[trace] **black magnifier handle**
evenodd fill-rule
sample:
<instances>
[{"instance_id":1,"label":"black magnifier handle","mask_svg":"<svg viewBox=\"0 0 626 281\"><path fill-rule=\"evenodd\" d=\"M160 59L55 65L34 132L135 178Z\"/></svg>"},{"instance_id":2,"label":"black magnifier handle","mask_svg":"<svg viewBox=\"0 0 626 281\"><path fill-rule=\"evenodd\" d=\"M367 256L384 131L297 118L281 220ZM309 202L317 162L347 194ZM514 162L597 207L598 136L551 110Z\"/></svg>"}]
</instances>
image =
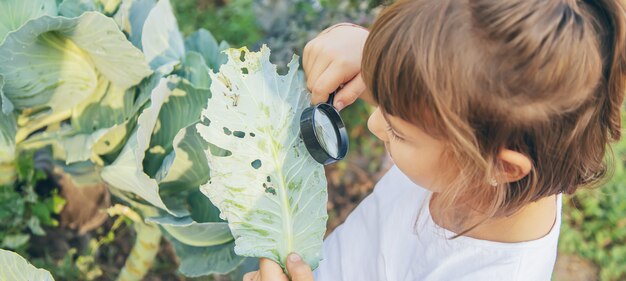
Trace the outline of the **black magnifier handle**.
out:
<instances>
[{"instance_id":1,"label":"black magnifier handle","mask_svg":"<svg viewBox=\"0 0 626 281\"><path fill-rule=\"evenodd\" d=\"M329 104L334 107L333 105L336 92L335 90L334 92L330 94L328 100L327 99L327 104Z\"/></svg>"}]
</instances>

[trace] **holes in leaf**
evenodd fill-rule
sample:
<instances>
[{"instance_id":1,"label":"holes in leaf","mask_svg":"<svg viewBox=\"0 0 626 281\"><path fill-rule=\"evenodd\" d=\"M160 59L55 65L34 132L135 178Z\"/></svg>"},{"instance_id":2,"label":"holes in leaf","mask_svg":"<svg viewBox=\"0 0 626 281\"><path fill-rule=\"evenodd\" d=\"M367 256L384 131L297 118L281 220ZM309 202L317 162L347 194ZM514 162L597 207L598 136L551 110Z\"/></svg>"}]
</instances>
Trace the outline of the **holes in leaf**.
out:
<instances>
[{"instance_id":1,"label":"holes in leaf","mask_svg":"<svg viewBox=\"0 0 626 281\"><path fill-rule=\"evenodd\" d=\"M248 68L244 67L245 68L241 68L242 73L245 74L249 74L249 72Z\"/></svg>"},{"instance_id":2,"label":"holes in leaf","mask_svg":"<svg viewBox=\"0 0 626 281\"><path fill-rule=\"evenodd\" d=\"M110 146L111 144L109 140L105 140L104 143L106 146Z\"/></svg>"},{"instance_id":3,"label":"holes in leaf","mask_svg":"<svg viewBox=\"0 0 626 281\"><path fill-rule=\"evenodd\" d=\"M251 161L251 166L255 169L259 169L262 165L262 163L260 159L257 159L252 162Z\"/></svg>"},{"instance_id":4,"label":"holes in leaf","mask_svg":"<svg viewBox=\"0 0 626 281\"><path fill-rule=\"evenodd\" d=\"M264 192L269 193L273 195L276 195L276 191L273 187L269 187L264 190L266 191Z\"/></svg>"},{"instance_id":5,"label":"holes in leaf","mask_svg":"<svg viewBox=\"0 0 626 281\"><path fill-rule=\"evenodd\" d=\"M267 176L267 182L271 182L271 177L269 176Z\"/></svg>"},{"instance_id":6,"label":"holes in leaf","mask_svg":"<svg viewBox=\"0 0 626 281\"><path fill-rule=\"evenodd\" d=\"M245 51L242 50L240 53L240 58L239 56L240 61L245 62Z\"/></svg>"},{"instance_id":7,"label":"holes in leaf","mask_svg":"<svg viewBox=\"0 0 626 281\"><path fill-rule=\"evenodd\" d=\"M256 134L251 132L248 134L252 137L255 137L256 135Z\"/></svg>"},{"instance_id":8,"label":"holes in leaf","mask_svg":"<svg viewBox=\"0 0 626 281\"><path fill-rule=\"evenodd\" d=\"M223 130L226 135L231 135L232 133L233 132L226 127L223 127Z\"/></svg>"},{"instance_id":9,"label":"holes in leaf","mask_svg":"<svg viewBox=\"0 0 626 281\"><path fill-rule=\"evenodd\" d=\"M245 136L245 132L239 131L234 131L233 134L233 136L240 138L244 138Z\"/></svg>"},{"instance_id":10,"label":"holes in leaf","mask_svg":"<svg viewBox=\"0 0 626 281\"><path fill-rule=\"evenodd\" d=\"M201 125L202 124L208 127L209 126L210 126L211 121L209 121L211 120L205 117L203 117L201 121Z\"/></svg>"},{"instance_id":11,"label":"holes in leaf","mask_svg":"<svg viewBox=\"0 0 626 281\"><path fill-rule=\"evenodd\" d=\"M270 186L269 184L263 183L263 188L264 188L266 193L270 193L271 194L276 195L276 191L274 187Z\"/></svg>"},{"instance_id":12,"label":"holes in leaf","mask_svg":"<svg viewBox=\"0 0 626 281\"><path fill-rule=\"evenodd\" d=\"M210 143L205 143L207 144L212 155L219 157L227 157L232 155L232 152L225 149L223 149L215 145Z\"/></svg>"}]
</instances>

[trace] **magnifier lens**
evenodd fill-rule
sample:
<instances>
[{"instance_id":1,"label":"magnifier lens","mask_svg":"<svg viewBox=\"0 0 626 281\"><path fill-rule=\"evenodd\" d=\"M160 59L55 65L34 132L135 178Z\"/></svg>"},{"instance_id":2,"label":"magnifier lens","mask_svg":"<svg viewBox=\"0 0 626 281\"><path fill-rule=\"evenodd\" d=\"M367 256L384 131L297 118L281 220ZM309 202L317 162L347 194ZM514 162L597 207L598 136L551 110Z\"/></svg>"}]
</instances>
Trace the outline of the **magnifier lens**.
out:
<instances>
[{"instance_id":1,"label":"magnifier lens","mask_svg":"<svg viewBox=\"0 0 626 281\"><path fill-rule=\"evenodd\" d=\"M344 158L348 150L348 138L345 126L338 111L332 105L334 94L333 92L327 102L318 104L304 109L300 117L300 124L301 136L308 152L317 162L325 165L333 163Z\"/></svg>"},{"instance_id":2,"label":"magnifier lens","mask_svg":"<svg viewBox=\"0 0 626 281\"><path fill-rule=\"evenodd\" d=\"M314 113L314 129L316 134L316 138L321 147L332 157L338 157L339 153L339 133L337 129L326 113L322 110L316 109Z\"/></svg>"}]
</instances>

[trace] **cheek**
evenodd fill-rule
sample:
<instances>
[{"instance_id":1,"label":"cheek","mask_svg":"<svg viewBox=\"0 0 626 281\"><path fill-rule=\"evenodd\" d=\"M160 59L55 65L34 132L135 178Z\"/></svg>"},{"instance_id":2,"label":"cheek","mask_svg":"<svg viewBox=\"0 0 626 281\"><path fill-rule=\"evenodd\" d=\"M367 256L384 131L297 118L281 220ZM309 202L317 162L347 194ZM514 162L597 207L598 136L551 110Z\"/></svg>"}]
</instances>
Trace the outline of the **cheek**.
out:
<instances>
[{"instance_id":1,"label":"cheek","mask_svg":"<svg viewBox=\"0 0 626 281\"><path fill-rule=\"evenodd\" d=\"M390 146L390 153L393 157L394 162L400 170L416 184L424 188L434 192L441 192L443 187L441 180L441 174L440 151L432 148L418 148L407 145L396 144Z\"/></svg>"}]
</instances>

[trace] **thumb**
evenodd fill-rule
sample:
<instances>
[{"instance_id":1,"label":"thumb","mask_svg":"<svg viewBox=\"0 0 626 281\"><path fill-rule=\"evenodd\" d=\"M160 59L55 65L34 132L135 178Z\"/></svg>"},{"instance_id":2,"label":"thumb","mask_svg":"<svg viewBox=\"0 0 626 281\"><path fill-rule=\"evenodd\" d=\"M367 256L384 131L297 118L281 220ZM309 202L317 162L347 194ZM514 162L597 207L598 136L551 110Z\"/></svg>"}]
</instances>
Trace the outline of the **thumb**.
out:
<instances>
[{"instance_id":1,"label":"thumb","mask_svg":"<svg viewBox=\"0 0 626 281\"><path fill-rule=\"evenodd\" d=\"M364 82L360 73L347 83L338 91L334 102L334 106L338 109L336 110L341 110L347 106L353 103L362 94L366 91L366 86Z\"/></svg>"},{"instance_id":2,"label":"thumb","mask_svg":"<svg viewBox=\"0 0 626 281\"><path fill-rule=\"evenodd\" d=\"M286 266L292 281L313 281L313 275L310 266L303 261L300 256L295 253L291 253L287 258L287 262Z\"/></svg>"}]
</instances>

